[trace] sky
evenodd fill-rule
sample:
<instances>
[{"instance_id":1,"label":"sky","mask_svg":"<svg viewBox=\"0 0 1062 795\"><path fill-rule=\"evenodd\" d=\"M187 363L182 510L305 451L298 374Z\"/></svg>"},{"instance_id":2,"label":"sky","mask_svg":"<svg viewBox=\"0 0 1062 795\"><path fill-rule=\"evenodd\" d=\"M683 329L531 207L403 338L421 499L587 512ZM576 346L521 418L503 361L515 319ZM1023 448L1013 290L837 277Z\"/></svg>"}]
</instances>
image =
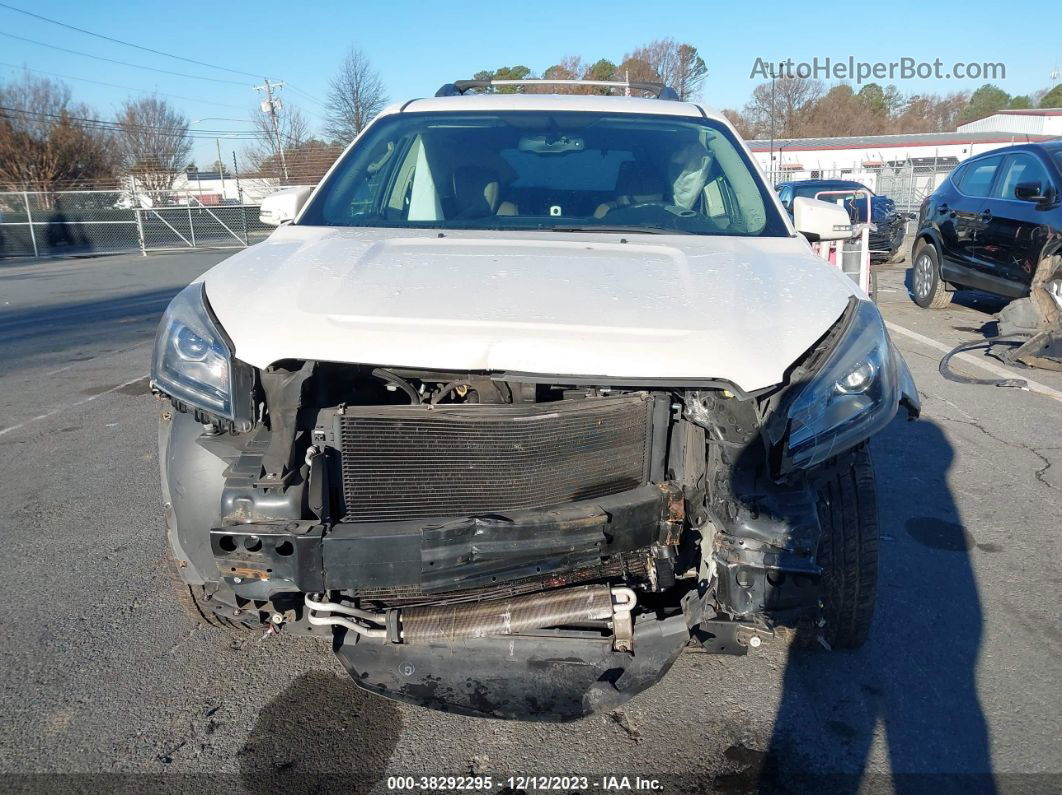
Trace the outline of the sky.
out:
<instances>
[{"instance_id":1,"label":"sky","mask_svg":"<svg viewBox=\"0 0 1062 795\"><path fill-rule=\"evenodd\" d=\"M204 67L102 40L0 7L0 33L143 66L231 82L212 82L97 60L0 35L0 79L10 79L23 67L63 75L77 100L91 104L102 117L111 117L129 94L160 92L193 121L192 130L246 130L257 100L252 74L288 82L283 99L299 106L315 127L322 125L329 82L349 48L360 47L380 73L393 101L432 95L441 84L504 65L523 64L538 73L567 55L580 54L587 63L603 57L618 63L628 51L655 39L668 37L695 45L710 69L700 99L715 108L742 107L761 78L749 77L757 60L838 61L892 62L905 58L928 62L940 58L946 71L956 62L1002 62L1007 78L992 81L1014 96L1052 86L1052 72L1062 72L1062 47L1057 36L1030 36L1030 20L1042 31L1062 29L1062 4L1056 0L1026 0L1001 14L999 4L973 0L929 3L895 0L885 3L826 2L817 4L680 2L489 3L485 2L223 2L137 3L106 0L1 0L7 4L104 35L248 74ZM903 93L975 90L985 79L893 80ZM214 139L197 138L192 157L205 166L216 160ZM226 160L246 145L223 138L220 146Z\"/></svg>"}]
</instances>

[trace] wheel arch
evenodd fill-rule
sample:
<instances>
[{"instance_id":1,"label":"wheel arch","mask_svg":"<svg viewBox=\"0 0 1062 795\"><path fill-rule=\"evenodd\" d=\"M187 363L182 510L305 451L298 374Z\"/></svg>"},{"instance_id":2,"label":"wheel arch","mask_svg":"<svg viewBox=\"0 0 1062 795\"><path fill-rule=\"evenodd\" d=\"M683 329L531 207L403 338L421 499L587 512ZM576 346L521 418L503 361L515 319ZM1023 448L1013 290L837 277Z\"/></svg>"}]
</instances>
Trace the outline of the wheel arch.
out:
<instances>
[{"instance_id":1,"label":"wheel arch","mask_svg":"<svg viewBox=\"0 0 1062 795\"><path fill-rule=\"evenodd\" d=\"M939 233L934 228L924 228L917 232L912 245L912 264L913 266L914 253L922 242L927 242L934 246L937 257L937 262L938 276L940 276L943 259L943 248Z\"/></svg>"}]
</instances>

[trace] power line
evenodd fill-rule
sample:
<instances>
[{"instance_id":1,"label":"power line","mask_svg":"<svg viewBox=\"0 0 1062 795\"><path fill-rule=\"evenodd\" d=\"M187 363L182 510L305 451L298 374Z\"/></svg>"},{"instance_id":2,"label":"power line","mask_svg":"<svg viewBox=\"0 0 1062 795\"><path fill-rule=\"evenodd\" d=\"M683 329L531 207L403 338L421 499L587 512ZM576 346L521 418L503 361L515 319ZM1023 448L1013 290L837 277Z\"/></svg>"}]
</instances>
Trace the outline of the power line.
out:
<instances>
[{"instance_id":1,"label":"power line","mask_svg":"<svg viewBox=\"0 0 1062 795\"><path fill-rule=\"evenodd\" d=\"M0 7L38 19L91 36L147 52L202 66L236 74L240 74L258 79L261 75L217 65L158 50L91 31L1 2Z\"/></svg>"},{"instance_id":2,"label":"power line","mask_svg":"<svg viewBox=\"0 0 1062 795\"><path fill-rule=\"evenodd\" d=\"M221 103L204 99L171 94L154 91L150 92L144 89L85 78L46 71L0 61L0 66L5 66L15 69L21 69L40 74L49 75L65 79L81 81L109 87L118 88L145 94L152 93L161 96L240 110L245 110L245 107L227 103Z\"/></svg>"},{"instance_id":3,"label":"power line","mask_svg":"<svg viewBox=\"0 0 1062 795\"><path fill-rule=\"evenodd\" d=\"M187 78L232 85L246 87L246 83L242 82L210 77L192 75L184 73L131 63L83 52L54 45L1 31L0 35L56 50L125 66Z\"/></svg>"},{"instance_id":4,"label":"power line","mask_svg":"<svg viewBox=\"0 0 1062 795\"><path fill-rule=\"evenodd\" d=\"M302 97L324 108L328 108L327 104L297 87L289 82L288 81L286 86Z\"/></svg>"},{"instance_id":5,"label":"power line","mask_svg":"<svg viewBox=\"0 0 1062 795\"><path fill-rule=\"evenodd\" d=\"M118 122L74 116L66 113L56 114L19 108L0 106L0 111L78 123L74 126L112 131L133 130L148 130L172 137L212 138L219 137L247 140L264 140L269 138L253 131L214 130L176 131L169 128L151 125L125 124Z\"/></svg>"}]
</instances>

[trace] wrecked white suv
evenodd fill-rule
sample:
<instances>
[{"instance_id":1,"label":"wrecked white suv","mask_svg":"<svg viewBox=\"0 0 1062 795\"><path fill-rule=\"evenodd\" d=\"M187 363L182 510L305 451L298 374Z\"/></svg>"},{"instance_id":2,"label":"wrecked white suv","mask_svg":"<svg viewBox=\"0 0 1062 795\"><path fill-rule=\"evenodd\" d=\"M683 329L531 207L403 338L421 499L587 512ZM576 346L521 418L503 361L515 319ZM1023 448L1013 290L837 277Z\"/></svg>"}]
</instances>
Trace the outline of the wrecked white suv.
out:
<instances>
[{"instance_id":1,"label":"wrecked white suv","mask_svg":"<svg viewBox=\"0 0 1062 795\"><path fill-rule=\"evenodd\" d=\"M262 242L218 264L174 298L158 329L151 385L163 398L159 442L169 541L192 615L213 624L290 634L326 633L357 685L379 694L465 714L563 720L627 700L659 679L691 639L712 651L742 655L788 626L817 645L853 648L866 638L874 605L878 527L868 438L890 423L901 404L917 415L918 394L875 306L844 275L813 254L806 239L846 236L844 210L809 199L798 200L794 227L725 118L662 89L655 97L490 93L489 85L468 81L385 110L344 153L316 189L285 197L295 218Z\"/></svg>"}]
</instances>

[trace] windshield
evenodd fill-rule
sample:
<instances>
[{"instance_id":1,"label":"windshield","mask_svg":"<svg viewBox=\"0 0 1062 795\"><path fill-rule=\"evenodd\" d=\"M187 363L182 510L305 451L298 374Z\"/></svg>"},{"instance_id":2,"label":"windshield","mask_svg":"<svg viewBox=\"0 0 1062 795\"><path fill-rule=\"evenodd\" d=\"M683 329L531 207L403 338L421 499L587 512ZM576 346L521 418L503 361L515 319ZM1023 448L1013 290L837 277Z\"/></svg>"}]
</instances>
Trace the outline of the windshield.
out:
<instances>
[{"instance_id":1,"label":"windshield","mask_svg":"<svg viewBox=\"0 0 1062 795\"><path fill-rule=\"evenodd\" d=\"M726 127L713 121L670 117L578 112L509 112L479 113L402 113L377 121L337 165L300 218L301 225L458 229L552 229L558 231L655 231L709 235L786 236L790 234L753 167Z\"/></svg>"}]
</instances>

